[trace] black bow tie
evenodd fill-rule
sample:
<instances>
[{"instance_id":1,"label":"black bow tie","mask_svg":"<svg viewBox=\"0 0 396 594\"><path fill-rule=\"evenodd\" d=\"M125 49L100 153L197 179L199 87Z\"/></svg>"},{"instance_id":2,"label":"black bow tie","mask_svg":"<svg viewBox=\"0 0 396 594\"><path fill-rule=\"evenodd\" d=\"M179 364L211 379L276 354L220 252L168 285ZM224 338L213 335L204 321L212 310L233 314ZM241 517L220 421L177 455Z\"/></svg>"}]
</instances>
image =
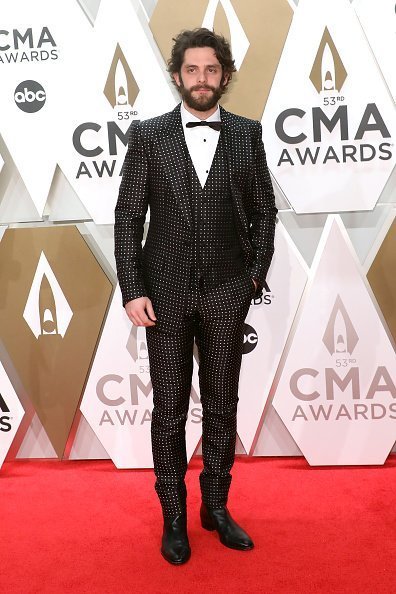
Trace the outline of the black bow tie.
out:
<instances>
[{"instance_id":1,"label":"black bow tie","mask_svg":"<svg viewBox=\"0 0 396 594\"><path fill-rule=\"evenodd\" d=\"M195 122L190 122L186 123L186 128L191 128L199 126L208 126L213 129L217 131L220 131L223 124L221 121L193 121Z\"/></svg>"}]
</instances>

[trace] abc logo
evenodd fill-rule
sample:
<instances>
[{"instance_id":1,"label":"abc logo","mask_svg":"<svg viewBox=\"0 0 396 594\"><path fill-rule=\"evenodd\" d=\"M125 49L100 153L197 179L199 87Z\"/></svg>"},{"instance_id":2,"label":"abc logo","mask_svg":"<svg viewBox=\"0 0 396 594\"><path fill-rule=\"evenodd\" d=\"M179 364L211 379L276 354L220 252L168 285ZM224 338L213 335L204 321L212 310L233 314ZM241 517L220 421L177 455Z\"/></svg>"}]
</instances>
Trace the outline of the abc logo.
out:
<instances>
[{"instance_id":1,"label":"abc logo","mask_svg":"<svg viewBox=\"0 0 396 594\"><path fill-rule=\"evenodd\" d=\"M256 347L258 340L258 336L256 332L253 327L245 323L244 328L244 337L243 350L243 354L247 354L251 352Z\"/></svg>"},{"instance_id":2,"label":"abc logo","mask_svg":"<svg viewBox=\"0 0 396 594\"><path fill-rule=\"evenodd\" d=\"M44 106L46 99L46 94L43 87L38 82L31 80L27 80L20 83L15 89L14 98L16 104L23 112L32 113L39 111Z\"/></svg>"}]
</instances>

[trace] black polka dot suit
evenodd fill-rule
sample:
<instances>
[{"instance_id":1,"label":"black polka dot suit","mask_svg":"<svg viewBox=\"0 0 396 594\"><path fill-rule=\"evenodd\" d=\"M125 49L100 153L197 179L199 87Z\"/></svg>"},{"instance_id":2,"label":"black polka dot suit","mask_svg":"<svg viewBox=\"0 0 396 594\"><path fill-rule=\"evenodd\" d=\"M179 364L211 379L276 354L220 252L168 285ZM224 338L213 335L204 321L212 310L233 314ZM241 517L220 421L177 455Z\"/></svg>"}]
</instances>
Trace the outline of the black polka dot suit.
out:
<instances>
[{"instance_id":1,"label":"black polka dot suit","mask_svg":"<svg viewBox=\"0 0 396 594\"><path fill-rule=\"evenodd\" d=\"M200 392L203 410L202 445L204 466L200 479L203 500L210 509L226 505L231 479L230 472L234 459L239 376L242 352L244 320L255 290L252 278L258 282L256 296L260 296L273 253L276 207L261 137L261 124L220 109L222 127L214 159L204 189L200 185L185 142L179 105L171 112L132 126L115 215L115 252L118 276L124 304L138 297L147 296L151 299L157 319L156 327L146 328L154 399L152 422L152 442L156 487L165 516L175 516L186 511L186 493L184 479L186 468L185 428L192 377L194 340L198 347ZM142 249L143 226L150 205L150 222L146 242Z\"/></svg>"}]
</instances>

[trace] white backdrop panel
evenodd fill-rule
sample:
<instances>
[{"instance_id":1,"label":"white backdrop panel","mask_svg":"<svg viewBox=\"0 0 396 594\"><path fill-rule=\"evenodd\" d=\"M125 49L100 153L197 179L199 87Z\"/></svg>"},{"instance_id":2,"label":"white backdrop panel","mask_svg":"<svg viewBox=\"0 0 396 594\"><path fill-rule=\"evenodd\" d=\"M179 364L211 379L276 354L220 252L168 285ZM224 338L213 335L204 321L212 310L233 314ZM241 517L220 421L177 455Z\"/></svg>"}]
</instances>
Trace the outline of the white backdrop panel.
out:
<instances>
[{"instance_id":1,"label":"white backdrop panel","mask_svg":"<svg viewBox=\"0 0 396 594\"><path fill-rule=\"evenodd\" d=\"M2 364L0 362L0 469L18 429L24 415L24 410L12 385L6 373Z\"/></svg>"},{"instance_id":2,"label":"white backdrop panel","mask_svg":"<svg viewBox=\"0 0 396 594\"><path fill-rule=\"evenodd\" d=\"M272 383L282 353L307 279L307 268L282 224L278 222L276 229L275 246L275 253L267 279L268 289L260 299L253 300L246 320L244 352L240 378L240 398L238 408L238 433L247 452L250 451L256 432Z\"/></svg>"},{"instance_id":3,"label":"white backdrop panel","mask_svg":"<svg viewBox=\"0 0 396 594\"><path fill-rule=\"evenodd\" d=\"M396 46L396 17L395 4L394 0L382 0L378 1L368 0L355 0L353 6L361 23L380 68L394 100L396 102L396 70L395 66Z\"/></svg>"},{"instance_id":4,"label":"white backdrop panel","mask_svg":"<svg viewBox=\"0 0 396 594\"><path fill-rule=\"evenodd\" d=\"M54 2L50 0L2 0L2 19L0 39L0 62L2 91L0 95L0 131L36 207L38 214L42 214L54 172L61 139L59 130L68 110L70 98L76 95L82 98L82 88L74 83L80 78L76 74L86 49L90 44L90 25L77 2Z\"/></svg>"},{"instance_id":5,"label":"white backdrop panel","mask_svg":"<svg viewBox=\"0 0 396 594\"><path fill-rule=\"evenodd\" d=\"M329 217L310 275L306 290L279 373L273 405L306 458L311 465L342 464L382 464L396 439L396 387L394 383L396 376L396 355L377 310L377 305L356 257L352 246L339 217Z\"/></svg>"},{"instance_id":6,"label":"white backdrop panel","mask_svg":"<svg viewBox=\"0 0 396 594\"><path fill-rule=\"evenodd\" d=\"M138 468L153 467L150 440L152 401L152 390L149 372L149 362L144 328L138 328L132 325L123 308L119 287L116 288L81 404L81 410L91 427L118 468ZM187 453L189 460L199 441L201 434L202 409L200 403L196 369L195 368L186 431Z\"/></svg>"},{"instance_id":7,"label":"white backdrop panel","mask_svg":"<svg viewBox=\"0 0 396 594\"><path fill-rule=\"evenodd\" d=\"M68 110L60 126L62 142L59 164L73 188L96 223L114 223L114 209L118 193L121 171L125 155L129 128L132 122L146 119L170 110L177 104L172 89L152 47L151 34L141 21L128 0L118 0L116 7L112 0L102 0L95 23L92 50L87 56L85 68L79 68L77 87L84 89L84 101L79 95L71 97Z\"/></svg>"},{"instance_id":8,"label":"white backdrop panel","mask_svg":"<svg viewBox=\"0 0 396 594\"><path fill-rule=\"evenodd\" d=\"M356 210L369 210L373 208L394 166L393 141L395 130L394 106L355 13L348 0L301 0L298 4L263 115L263 135L266 142L268 161L271 170L295 211L299 213L336 212Z\"/></svg>"}]
</instances>

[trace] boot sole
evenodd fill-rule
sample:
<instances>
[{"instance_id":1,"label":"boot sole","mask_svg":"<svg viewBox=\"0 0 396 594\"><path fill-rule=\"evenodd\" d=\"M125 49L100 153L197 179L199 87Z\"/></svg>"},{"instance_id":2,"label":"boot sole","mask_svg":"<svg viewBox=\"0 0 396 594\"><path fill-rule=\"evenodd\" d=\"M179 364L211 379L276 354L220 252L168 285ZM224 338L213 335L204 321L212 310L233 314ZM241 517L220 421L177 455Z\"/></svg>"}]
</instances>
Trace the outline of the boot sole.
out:
<instances>
[{"instance_id":1,"label":"boot sole","mask_svg":"<svg viewBox=\"0 0 396 594\"><path fill-rule=\"evenodd\" d=\"M235 546L226 543L220 539L221 544L226 547L234 550L243 551L248 551L253 549L254 548L254 544L253 544L250 546L243 547Z\"/></svg>"}]
</instances>

